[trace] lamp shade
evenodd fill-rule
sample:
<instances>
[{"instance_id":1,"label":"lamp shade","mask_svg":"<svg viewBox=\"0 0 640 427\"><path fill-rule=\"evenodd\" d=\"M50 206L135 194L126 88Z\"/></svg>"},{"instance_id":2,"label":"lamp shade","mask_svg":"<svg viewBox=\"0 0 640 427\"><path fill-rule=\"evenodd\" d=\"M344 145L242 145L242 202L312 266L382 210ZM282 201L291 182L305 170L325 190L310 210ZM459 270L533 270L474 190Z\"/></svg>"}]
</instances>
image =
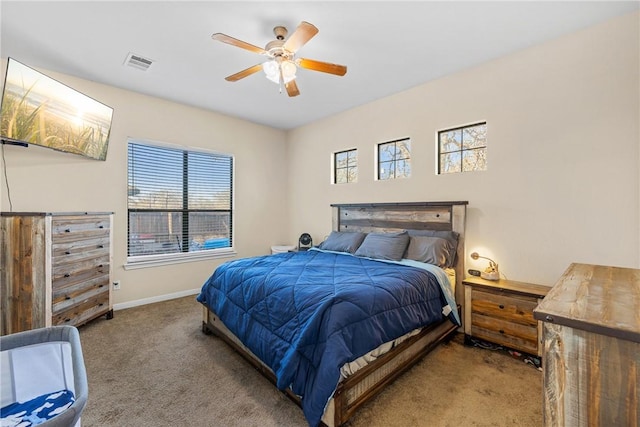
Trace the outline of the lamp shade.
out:
<instances>
[{"instance_id":1,"label":"lamp shade","mask_svg":"<svg viewBox=\"0 0 640 427\"><path fill-rule=\"evenodd\" d=\"M289 60L286 60L279 62L275 60L270 60L262 64L263 71L264 71L267 78L277 84L281 83L280 82L280 73L282 70L282 75L283 83L287 83L296 78L296 74L297 68L294 62Z\"/></svg>"},{"instance_id":2,"label":"lamp shade","mask_svg":"<svg viewBox=\"0 0 640 427\"><path fill-rule=\"evenodd\" d=\"M283 61L280 66L281 66L283 78L284 82L287 83L292 80L295 79L296 75L297 67L292 61L288 60L287 61Z\"/></svg>"},{"instance_id":3,"label":"lamp shade","mask_svg":"<svg viewBox=\"0 0 640 427\"><path fill-rule=\"evenodd\" d=\"M279 68L277 62L276 62L272 60L270 61L264 62L262 65L263 71L264 71L267 78L272 81L276 83L279 83Z\"/></svg>"}]
</instances>

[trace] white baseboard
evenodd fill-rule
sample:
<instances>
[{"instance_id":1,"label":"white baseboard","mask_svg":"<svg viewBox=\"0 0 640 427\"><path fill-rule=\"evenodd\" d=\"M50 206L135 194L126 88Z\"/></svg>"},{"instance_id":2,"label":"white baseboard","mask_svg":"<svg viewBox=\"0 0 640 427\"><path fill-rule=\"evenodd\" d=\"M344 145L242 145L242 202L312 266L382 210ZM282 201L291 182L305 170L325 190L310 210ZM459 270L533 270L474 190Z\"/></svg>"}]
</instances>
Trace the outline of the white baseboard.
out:
<instances>
[{"instance_id":1,"label":"white baseboard","mask_svg":"<svg viewBox=\"0 0 640 427\"><path fill-rule=\"evenodd\" d=\"M197 288L198 289L193 289L159 296L146 298L122 303L114 304L112 309L115 311L158 302L179 298L191 295L195 295L199 294L201 289Z\"/></svg>"}]
</instances>

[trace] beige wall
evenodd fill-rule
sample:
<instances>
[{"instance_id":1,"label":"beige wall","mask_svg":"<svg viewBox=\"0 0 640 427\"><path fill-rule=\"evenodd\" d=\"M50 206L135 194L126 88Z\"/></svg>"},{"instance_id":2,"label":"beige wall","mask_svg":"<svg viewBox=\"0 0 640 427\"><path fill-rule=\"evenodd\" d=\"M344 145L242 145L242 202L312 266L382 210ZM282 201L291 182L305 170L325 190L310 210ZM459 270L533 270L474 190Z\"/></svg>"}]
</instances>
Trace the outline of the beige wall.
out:
<instances>
[{"instance_id":1,"label":"beige wall","mask_svg":"<svg viewBox=\"0 0 640 427\"><path fill-rule=\"evenodd\" d=\"M635 13L435 81L297 129L288 133L290 226L289 234L292 241L302 232L310 232L317 243L331 231L330 203L348 202L376 202L468 200L467 254L475 250L496 260L509 279L552 285L572 261L640 268L640 160L639 13ZM435 139L437 130L484 120L488 121L488 171L436 176ZM404 137L412 138L412 176L407 180L375 182L374 152L377 143ZM352 184L330 185L332 152L352 148L358 148L359 182ZM467 267L482 268L487 262L470 260L466 255Z\"/></svg>"},{"instance_id":2,"label":"beige wall","mask_svg":"<svg viewBox=\"0 0 640 427\"><path fill-rule=\"evenodd\" d=\"M114 280L121 280L122 289L114 293L115 303L122 305L197 290L221 261L204 261L135 270L123 270L126 254L126 140L131 137L216 150L236 156L235 207L235 241L239 257L267 253L272 244L294 244L301 232L310 232L317 244L331 229L330 203L456 200L469 200L467 253L476 250L498 261L503 272L512 279L552 285L571 261L640 267L640 192L639 17L636 13L423 85L287 133L217 114L44 70L49 75L115 108L108 158L101 162L37 147L4 147L14 211L115 211ZM488 121L488 172L435 176L435 131L482 120ZM408 136L412 139L413 172L411 178L394 182L375 182L374 152L376 143ZM358 147L359 183L331 186L331 152ZM0 210L10 210L4 180L0 200ZM467 258L467 267L483 267Z\"/></svg>"},{"instance_id":3,"label":"beige wall","mask_svg":"<svg viewBox=\"0 0 640 427\"><path fill-rule=\"evenodd\" d=\"M285 147L285 132L218 114L44 70L40 71L114 108L113 123L107 159L103 162L33 146L26 148L11 146L4 147L13 211L114 211L114 269L113 280L121 280L121 290L114 292L115 304L128 303L188 292L200 288L212 270L224 260L210 260L125 271L127 236L127 138L131 137L193 147L200 147L235 155L234 219L235 247L239 257L266 254L274 243L282 243L286 238L287 210ZM9 210L8 195L2 177L1 210ZM6 60L2 60L2 73L6 68Z\"/></svg>"}]
</instances>

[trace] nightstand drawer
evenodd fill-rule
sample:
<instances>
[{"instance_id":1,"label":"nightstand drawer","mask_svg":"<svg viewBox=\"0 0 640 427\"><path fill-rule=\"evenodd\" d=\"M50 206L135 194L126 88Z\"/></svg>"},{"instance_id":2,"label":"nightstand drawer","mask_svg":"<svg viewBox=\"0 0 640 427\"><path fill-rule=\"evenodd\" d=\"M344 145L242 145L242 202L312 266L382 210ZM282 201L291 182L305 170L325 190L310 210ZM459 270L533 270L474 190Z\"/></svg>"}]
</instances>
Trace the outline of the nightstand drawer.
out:
<instances>
[{"instance_id":1,"label":"nightstand drawer","mask_svg":"<svg viewBox=\"0 0 640 427\"><path fill-rule=\"evenodd\" d=\"M494 292L489 292L482 290L473 289L471 298L473 314L478 314L517 323L522 325L537 326L537 322L533 317L533 309L537 306L538 298L511 294L507 295L500 291Z\"/></svg>"},{"instance_id":2,"label":"nightstand drawer","mask_svg":"<svg viewBox=\"0 0 640 427\"><path fill-rule=\"evenodd\" d=\"M472 314L471 324L471 335L488 341L536 354L538 350L538 333L537 326L527 326L478 314Z\"/></svg>"}]
</instances>

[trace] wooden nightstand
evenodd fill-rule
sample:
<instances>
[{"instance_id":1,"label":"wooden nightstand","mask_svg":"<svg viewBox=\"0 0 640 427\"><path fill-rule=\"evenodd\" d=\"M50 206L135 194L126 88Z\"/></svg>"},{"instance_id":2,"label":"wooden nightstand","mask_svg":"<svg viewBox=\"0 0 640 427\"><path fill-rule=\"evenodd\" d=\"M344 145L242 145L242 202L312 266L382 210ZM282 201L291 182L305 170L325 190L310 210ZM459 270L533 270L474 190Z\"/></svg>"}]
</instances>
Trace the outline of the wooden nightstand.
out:
<instances>
[{"instance_id":1,"label":"wooden nightstand","mask_svg":"<svg viewBox=\"0 0 640 427\"><path fill-rule=\"evenodd\" d=\"M464 327L465 335L475 337L534 355L541 356L541 323L533 318L533 311L546 295L550 288L546 286L508 280L490 281L475 277L470 277L463 280L465 300Z\"/></svg>"}]
</instances>

